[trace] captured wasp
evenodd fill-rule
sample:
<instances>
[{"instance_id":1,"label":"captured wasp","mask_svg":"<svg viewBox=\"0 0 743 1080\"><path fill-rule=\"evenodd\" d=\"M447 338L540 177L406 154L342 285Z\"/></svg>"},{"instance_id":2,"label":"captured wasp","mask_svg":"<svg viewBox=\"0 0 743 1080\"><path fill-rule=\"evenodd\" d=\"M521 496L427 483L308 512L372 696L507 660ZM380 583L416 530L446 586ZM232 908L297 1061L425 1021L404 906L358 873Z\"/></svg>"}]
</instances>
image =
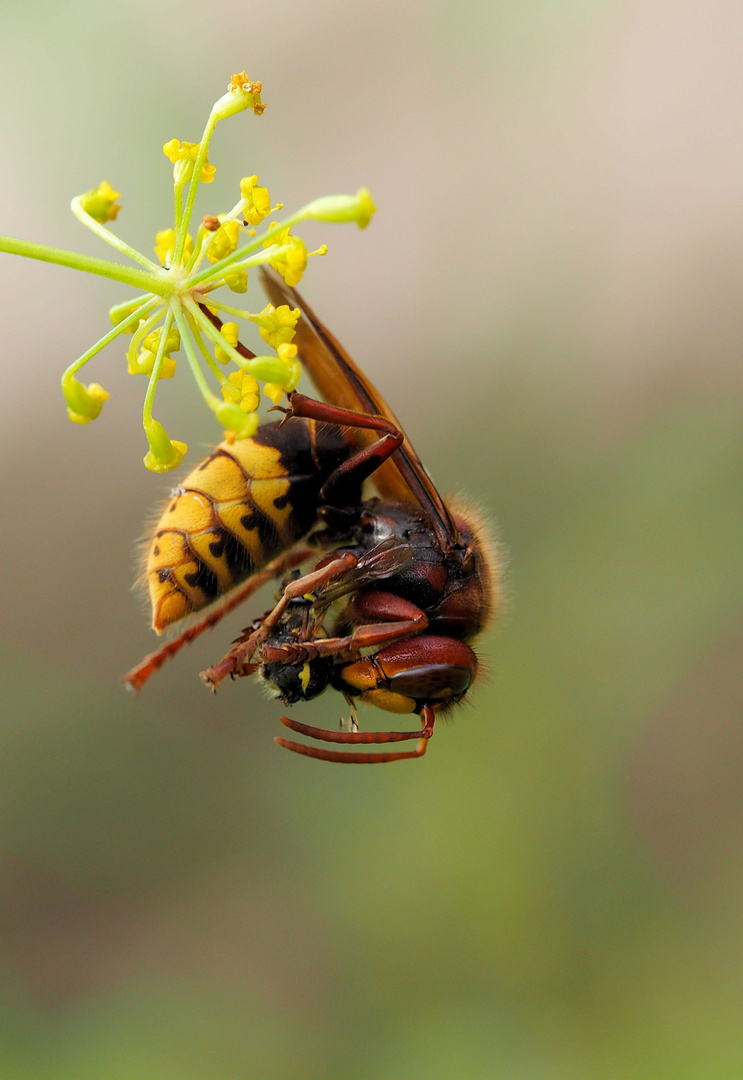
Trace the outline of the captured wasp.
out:
<instances>
[{"instance_id":1,"label":"captured wasp","mask_svg":"<svg viewBox=\"0 0 743 1080\"><path fill-rule=\"evenodd\" d=\"M499 598L497 561L478 518L469 508L444 503L388 405L304 301L275 274L266 273L263 281L272 302L302 309L296 340L303 365L322 400L291 392L282 420L262 425L252 438L220 445L175 490L152 535L145 568L157 632L225 595L201 620L128 673L124 680L137 690L166 660L271 579L285 577L277 605L245 630L225 657L201 675L214 690L224 678L258 673L276 696L287 705L312 698L331 685L343 694L353 713L349 731L315 728L282 716L285 726L319 741L346 744L388 744L417 738L417 748L408 752L338 751L277 738L279 745L298 753L334 762L378 763L423 756L437 716L463 699L478 673L478 660L470 644L492 618ZM358 730L355 703L358 699L393 713L419 715L420 730L368 732ZM364 499L361 485L370 477L378 496ZM316 561L302 573L298 568L312 558Z\"/></svg>"}]
</instances>

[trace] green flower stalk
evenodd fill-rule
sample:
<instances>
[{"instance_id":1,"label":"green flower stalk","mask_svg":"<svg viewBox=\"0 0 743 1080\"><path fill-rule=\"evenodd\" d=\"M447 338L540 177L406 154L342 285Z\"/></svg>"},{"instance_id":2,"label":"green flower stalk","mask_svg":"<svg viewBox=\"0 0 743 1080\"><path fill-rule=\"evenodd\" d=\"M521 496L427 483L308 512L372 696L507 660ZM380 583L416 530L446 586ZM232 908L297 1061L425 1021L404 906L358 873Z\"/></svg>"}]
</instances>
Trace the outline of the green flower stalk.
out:
<instances>
[{"instance_id":1,"label":"green flower stalk","mask_svg":"<svg viewBox=\"0 0 743 1080\"><path fill-rule=\"evenodd\" d=\"M198 187L213 182L216 169L208 160L209 143L218 122L248 109L260 116L266 107L261 98L262 85L242 72L232 76L228 90L213 106L199 144L172 139L162 149L173 166L174 210L173 226L157 233L154 249L157 262L134 249L106 227L118 217L120 195L107 181L72 200L71 210L81 223L135 265L111 262L12 238L0 237L0 250L107 277L137 290L138 295L115 306L109 313L113 328L67 368L61 380L70 420L83 426L98 417L109 394L97 383L84 384L76 376L91 359L126 332L133 335L125 352L128 373L148 377L143 410L143 425L149 448L143 462L150 471L166 472L180 465L188 446L170 437L152 412L158 381L175 376L179 365L175 355L183 348L187 365L206 404L230 439L251 437L258 425L260 389L275 403L296 388L301 372L293 339L300 312L285 305L275 308L270 304L257 313L224 303L213 295L222 288L238 294L247 291L249 272L256 266L271 264L292 287L300 281L311 256L326 254L325 244L312 253L292 230L301 221L318 220L327 223L353 222L365 229L375 210L369 191L319 198L296 212L267 224L267 219L284 208L280 203L272 206L267 188L259 185L257 174L244 177L239 184L239 199L228 212L205 216L193 235L189 234ZM239 323L222 319L223 314L255 325L272 354L256 355L239 341Z\"/></svg>"}]
</instances>

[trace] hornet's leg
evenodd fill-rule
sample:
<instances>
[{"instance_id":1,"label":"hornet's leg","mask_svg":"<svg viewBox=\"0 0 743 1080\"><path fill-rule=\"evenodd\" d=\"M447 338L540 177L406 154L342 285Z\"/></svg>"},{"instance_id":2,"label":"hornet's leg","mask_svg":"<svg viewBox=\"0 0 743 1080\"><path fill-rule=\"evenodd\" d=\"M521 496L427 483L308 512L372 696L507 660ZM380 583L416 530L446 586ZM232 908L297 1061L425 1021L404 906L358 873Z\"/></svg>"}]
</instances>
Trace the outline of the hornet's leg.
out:
<instances>
[{"instance_id":1,"label":"hornet's leg","mask_svg":"<svg viewBox=\"0 0 743 1080\"><path fill-rule=\"evenodd\" d=\"M202 679L209 688L215 690L221 681L228 676L238 676L244 673L242 669L249 661L266 638L277 625L291 600L314 592L330 582L340 579L353 572L359 561L351 552L345 552L328 562L323 566L287 584L280 600L262 622L260 627L243 639L219 662L201 673Z\"/></svg>"},{"instance_id":2,"label":"hornet's leg","mask_svg":"<svg viewBox=\"0 0 743 1080\"><path fill-rule=\"evenodd\" d=\"M158 650L146 656L143 661L127 673L122 680L129 688L137 691L141 689L149 678L168 660L205 631L213 627L267 582L298 566L312 555L316 555L316 551L308 547L303 547L283 554L266 565L262 571L254 574L232 593L226 602L219 606L210 610L200 621L187 628L180 636L167 643Z\"/></svg>"},{"instance_id":3,"label":"hornet's leg","mask_svg":"<svg viewBox=\"0 0 743 1080\"><path fill-rule=\"evenodd\" d=\"M275 741L279 746L296 753L322 760L340 763L373 764L423 757L434 729L435 715L432 705L424 705L421 711L422 729L414 732L389 731L385 732L336 731L310 726L282 716L281 721L284 725L297 732L320 741L348 744L383 744L419 738L415 751L371 753L333 751L276 737Z\"/></svg>"},{"instance_id":4,"label":"hornet's leg","mask_svg":"<svg viewBox=\"0 0 743 1080\"><path fill-rule=\"evenodd\" d=\"M354 453L331 473L320 491L320 499L329 506L342 508L356 501L360 484L377 470L403 443L404 435L393 423L384 417L339 408L293 391L288 397L290 409L286 411L286 419L296 416L345 427L379 432L379 439Z\"/></svg>"},{"instance_id":5,"label":"hornet's leg","mask_svg":"<svg viewBox=\"0 0 743 1080\"><path fill-rule=\"evenodd\" d=\"M378 621L357 625L351 634L343 637L318 638L301 643L276 646L266 646L261 653L261 659L265 662L284 661L288 663L301 663L319 656L336 655L342 653L357 653L366 648L380 648L412 635L421 633L428 627L428 618L424 611L408 600L391 593L370 591L357 595L351 602L350 611L354 617Z\"/></svg>"}]
</instances>

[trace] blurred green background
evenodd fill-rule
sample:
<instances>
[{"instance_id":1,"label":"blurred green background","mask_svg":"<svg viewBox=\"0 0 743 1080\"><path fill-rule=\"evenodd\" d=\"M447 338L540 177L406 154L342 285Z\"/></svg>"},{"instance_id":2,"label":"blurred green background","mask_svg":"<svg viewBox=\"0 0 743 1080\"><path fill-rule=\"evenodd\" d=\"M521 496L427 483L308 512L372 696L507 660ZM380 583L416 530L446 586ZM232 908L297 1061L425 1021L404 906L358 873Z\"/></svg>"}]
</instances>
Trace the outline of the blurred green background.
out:
<instances>
[{"instance_id":1,"label":"blurred green background","mask_svg":"<svg viewBox=\"0 0 743 1080\"><path fill-rule=\"evenodd\" d=\"M107 178L124 196L118 231L144 251L171 219L170 168L159 148L170 137L198 140L205 115L235 69L263 80L267 114L227 121L212 144L218 177L201 204L205 213L228 205L237 177L255 172L289 208L321 194L370 186L380 210L370 230L307 228L308 244L330 244L302 285L308 298L391 401L443 491L465 490L492 514L509 554L510 610L482 646L491 673L453 723L440 726L425 761L349 771L281 753L273 744L278 712L250 682L208 695L196 677L250 617L244 611L178 659L137 700L121 691L118 677L154 645L134 593L134 542L170 484L142 469L141 380L129 379L115 349L88 370L113 394L100 421L83 429L69 424L57 383L63 367L101 334L122 290L59 268L2 257L2 698L0 728L0 1076L9 1080L217 1080L626 1078L725 1079L742 1075L743 733L743 422L743 70L739 59L743 8L732 2L589 0L312 2L131 2L126 5L2 0L0 231L106 256L66 211L69 198ZM187 378L162 386L159 416L197 454L218 437ZM333 725L342 703L330 695L293 715Z\"/></svg>"}]
</instances>

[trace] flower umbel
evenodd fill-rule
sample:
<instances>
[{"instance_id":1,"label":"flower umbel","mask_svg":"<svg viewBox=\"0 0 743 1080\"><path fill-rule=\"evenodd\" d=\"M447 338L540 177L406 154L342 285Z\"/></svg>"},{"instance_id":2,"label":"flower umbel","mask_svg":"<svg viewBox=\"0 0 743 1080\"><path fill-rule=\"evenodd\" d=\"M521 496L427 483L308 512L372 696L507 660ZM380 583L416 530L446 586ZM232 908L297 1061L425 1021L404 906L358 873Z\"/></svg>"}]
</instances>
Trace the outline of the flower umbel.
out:
<instances>
[{"instance_id":1,"label":"flower umbel","mask_svg":"<svg viewBox=\"0 0 743 1080\"><path fill-rule=\"evenodd\" d=\"M173 166L174 225L157 233L154 249L158 262L139 252L105 227L120 213L119 194L107 181L71 201L72 212L88 228L136 265L117 263L0 236L0 250L63 265L110 278L137 290L137 295L110 310L112 329L68 367L61 380L70 419L83 426L98 417L109 395L98 383L82 384L76 374L102 349L128 331L132 336L126 355L128 373L148 376L142 420L149 448L143 462L150 471L165 472L178 466L187 450L186 444L172 439L153 415L154 396L159 380L173 377L180 368L173 354L183 348L186 363L205 402L232 439L250 437L257 429L261 390L275 403L296 388L302 372L293 340L300 310L267 305L258 314L228 306L213 295L222 287L241 294L247 290L251 268L270 263L292 287L302 279L310 255L326 253L325 244L309 254L303 240L291 232L293 226L312 219L328 223L354 222L365 229L375 209L368 191L317 199L279 221L265 219L283 209L281 202L272 206L268 191L253 173L239 182L239 198L230 211L205 215L193 239L189 232L198 185L212 183L217 169L208 161L208 149L217 122L249 109L259 117L266 107L261 98L262 85L241 72L231 78L226 94L214 104L199 143L173 138L162 147ZM275 353L258 356L240 342L239 322L222 320L220 312L257 327L260 337ZM256 228L264 224L262 235L256 235Z\"/></svg>"}]
</instances>

